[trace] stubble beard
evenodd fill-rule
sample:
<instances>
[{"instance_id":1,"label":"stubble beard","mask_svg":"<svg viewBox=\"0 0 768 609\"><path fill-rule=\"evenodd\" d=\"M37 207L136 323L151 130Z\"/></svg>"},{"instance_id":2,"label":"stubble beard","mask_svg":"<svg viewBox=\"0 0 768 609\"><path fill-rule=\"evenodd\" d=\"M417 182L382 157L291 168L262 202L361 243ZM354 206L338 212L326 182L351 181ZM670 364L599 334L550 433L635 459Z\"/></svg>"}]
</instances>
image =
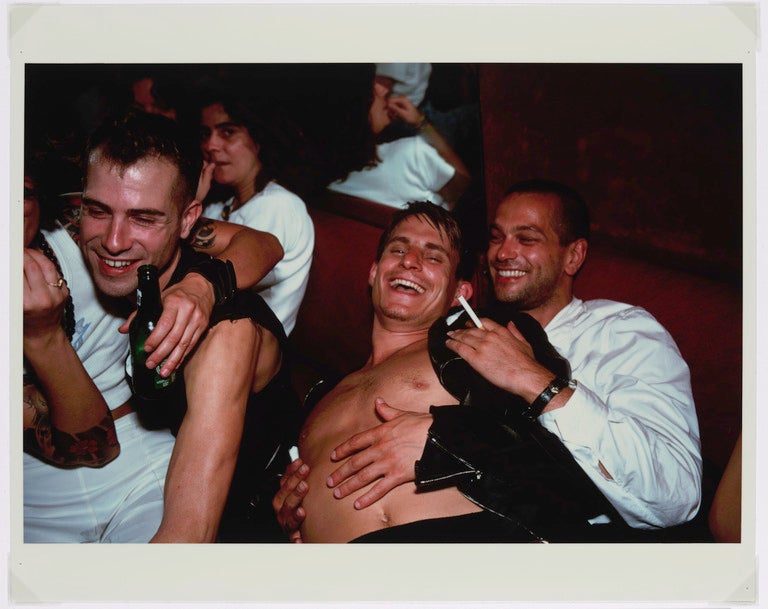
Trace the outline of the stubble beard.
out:
<instances>
[{"instance_id":1,"label":"stubble beard","mask_svg":"<svg viewBox=\"0 0 768 609\"><path fill-rule=\"evenodd\" d=\"M504 286L494 284L494 291L497 301L511 305L520 311L530 311L543 305L551 299L555 289L555 284L545 278L540 278L532 283L528 284L518 291L509 292L504 289Z\"/></svg>"}]
</instances>

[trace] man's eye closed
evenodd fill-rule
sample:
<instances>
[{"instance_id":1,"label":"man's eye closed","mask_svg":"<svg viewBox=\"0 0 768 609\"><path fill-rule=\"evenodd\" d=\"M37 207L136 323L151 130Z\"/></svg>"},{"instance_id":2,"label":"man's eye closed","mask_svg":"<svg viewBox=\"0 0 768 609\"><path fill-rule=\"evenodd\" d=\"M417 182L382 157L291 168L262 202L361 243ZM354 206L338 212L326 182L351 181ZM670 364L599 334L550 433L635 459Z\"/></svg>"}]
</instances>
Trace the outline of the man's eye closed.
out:
<instances>
[{"instance_id":1,"label":"man's eye closed","mask_svg":"<svg viewBox=\"0 0 768 609\"><path fill-rule=\"evenodd\" d=\"M158 218L155 216L150 216L138 215L133 217L133 221L140 225L153 225L158 222Z\"/></svg>"},{"instance_id":2,"label":"man's eye closed","mask_svg":"<svg viewBox=\"0 0 768 609\"><path fill-rule=\"evenodd\" d=\"M84 213L88 216L92 218L102 218L107 215L105 211L99 207L86 205L83 209Z\"/></svg>"}]
</instances>

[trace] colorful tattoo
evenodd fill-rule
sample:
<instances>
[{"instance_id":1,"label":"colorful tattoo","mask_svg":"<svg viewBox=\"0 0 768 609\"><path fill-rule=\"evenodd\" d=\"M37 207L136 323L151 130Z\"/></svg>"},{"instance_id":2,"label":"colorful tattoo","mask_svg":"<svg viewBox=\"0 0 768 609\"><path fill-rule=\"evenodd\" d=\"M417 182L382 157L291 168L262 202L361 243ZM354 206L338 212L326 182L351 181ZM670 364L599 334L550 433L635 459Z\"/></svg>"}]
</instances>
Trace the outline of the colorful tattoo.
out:
<instances>
[{"instance_id":1,"label":"colorful tattoo","mask_svg":"<svg viewBox=\"0 0 768 609\"><path fill-rule=\"evenodd\" d=\"M94 427L79 433L64 432L53 427L50 422L49 409L46 399L34 384L25 384L24 389L24 451L49 463L62 467L76 467L81 466L100 467L116 458L119 453L119 445L111 413L106 413L103 419Z\"/></svg>"},{"instance_id":2,"label":"colorful tattoo","mask_svg":"<svg viewBox=\"0 0 768 609\"><path fill-rule=\"evenodd\" d=\"M27 383L23 388L23 397L24 411L23 415L24 429L24 450L30 454L49 460L53 459L54 449L50 424L48 404L45 398L35 385Z\"/></svg>"}]
</instances>

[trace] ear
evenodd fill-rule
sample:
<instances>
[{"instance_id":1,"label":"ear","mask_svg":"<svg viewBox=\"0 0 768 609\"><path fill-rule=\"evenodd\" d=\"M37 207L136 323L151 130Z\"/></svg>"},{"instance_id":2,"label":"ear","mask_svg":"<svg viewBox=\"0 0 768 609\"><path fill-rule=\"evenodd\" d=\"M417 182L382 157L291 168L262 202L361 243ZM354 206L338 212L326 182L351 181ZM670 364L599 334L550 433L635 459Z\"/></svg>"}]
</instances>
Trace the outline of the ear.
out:
<instances>
[{"instance_id":1,"label":"ear","mask_svg":"<svg viewBox=\"0 0 768 609\"><path fill-rule=\"evenodd\" d=\"M374 264L373 262L369 271L368 282L369 286L373 287L373 285L378 265L376 261Z\"/></svg>"},{"instance_id":2,"label":"ear","mask_svg":"<svg viewBox=\"0 0 768 609\"><path fill-rule=\"evenodd\" d=\"M463 296L465 300L469 301L473 294L473 288L471 283L467 281L463 280L459 280L456 289L454 297L451 303L451 307L456 306L461 306L458 300L458 296Z\"/></svg>"},{"instance_id":3,"label":"ear","mask_svg":"<svg viewBox=\"0 0 768 609\"><path fill-rule=\"evenodd\" d=\"M196 223L202 212L202 205L196 198L190 202L182 213L181 222L181 232L180 237L185 240L189 235L192 228Z\"/></svg>"},{"instance_id":4,"label":"ear","mask_svg":"<svg viewBox=\"0 0 768 609\"><path fill-rule=\"evenodd\" d=\"M588 242L584 239L578 239L567 246L566 261L564 269L567 275L572 277L576 274L583 264L586 257L588 246Z\"/></svg>"}]
</instances>

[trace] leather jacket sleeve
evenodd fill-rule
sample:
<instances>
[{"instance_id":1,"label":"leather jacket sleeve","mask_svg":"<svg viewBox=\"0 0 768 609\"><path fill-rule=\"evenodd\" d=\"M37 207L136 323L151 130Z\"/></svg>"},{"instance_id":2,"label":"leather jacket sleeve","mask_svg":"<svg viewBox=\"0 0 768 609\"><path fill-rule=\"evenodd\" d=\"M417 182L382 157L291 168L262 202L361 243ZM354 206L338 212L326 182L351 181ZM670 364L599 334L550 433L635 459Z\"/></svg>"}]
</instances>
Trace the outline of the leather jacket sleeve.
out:
<instances>
[{"instance_id":1,"label":"leather jacket sleeve","mask_svg":"<svg viewBox=\"0 0 768 609\"><path fill-rule=\"evenodd\" d=\"M507 517L529 530L535 539L557 538L562 530L571 535L587 525L589 519L605 514L614 522L622 522L619 516L558 439L538 423L520 415L527 405L524 401L491 385L445 345L445 333L450 327L441 319L430 330L430 356L441 383L460 401L460 405L432 406L430 412L434 418L422 456L416 463L416 484L419 492L454 486L481 507ZM514 313L513 321L532 346L536 357L556 375L570 378L570 366L552 347L537 322L525 314ZM467 318L461 316L450 326L457 327Z\"/></svg>"}]
</instances>

